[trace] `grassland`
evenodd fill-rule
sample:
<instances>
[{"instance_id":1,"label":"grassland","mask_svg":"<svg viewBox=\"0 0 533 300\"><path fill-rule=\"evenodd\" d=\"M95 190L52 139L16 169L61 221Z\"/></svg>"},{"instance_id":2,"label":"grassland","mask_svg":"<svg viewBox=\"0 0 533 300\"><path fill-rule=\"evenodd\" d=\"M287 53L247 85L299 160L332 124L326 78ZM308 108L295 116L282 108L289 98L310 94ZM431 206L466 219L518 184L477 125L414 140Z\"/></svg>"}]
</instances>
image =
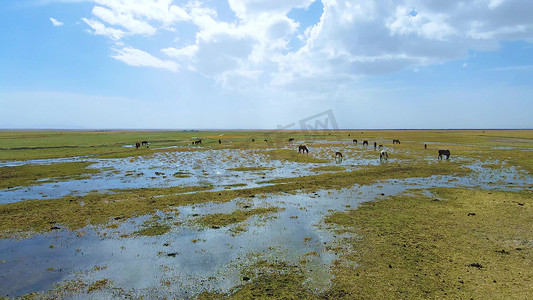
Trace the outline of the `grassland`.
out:
<instances>
[{"instance_id":1,"label":"grassland","mask_svg":"<svg viewBox=\"0 0 533 300\"><path fill-rule=\"evenodd\" d=\"M162 132L0 132L0 161L40 159L92 155L100 159L145 156L174 151L201 151L215 149L236 149L264 153L268 159L296 163L302 166L313 164L310 168L314 175L263 181L261 187L234 189L246 184L233 184L220 191L213 191L213 186L205 185L182 187L116 190L111 193L92 193L82 196L68 196L60 199L34 200L0 205L0 238L46 232L57 226L74 230L90 225L101 225L158 212L172 212L179 206L211 202L225 202L254 195L270 195L283 192L296 193L373 184L384 180L441 175L466 176L472 171L465 167L465 161L479 161L494 171L504 166L514 166L530 176L533 170L533 131L474 130L470 131L354 131L328 132L294 131ZM330 214L325 221L337 234L349 234L339 242L345 246L334 250L341 255L331 268L334 283L327 289L318 292L306 286L305 265L288 265L281 262L262 262L261 272L242 274L249 279L226 294L204 293L198 297L202 299L267 297L271 298L348 299L433 298L515 298L524 299L533 294L533 272L526 267L533 263L533 198L530 186L519 192L457 188L416 189L403 194L365 203L355 209ZM49 178L56 180L84 177L100 170L88 169L89 162L0 167L0 188L32 185ZM297 154L297 146L303 143L317 147L327 140L328 150L341 149L347 160L351 154L363 158L377 159L372 147L364 148L360 145L363 140L385 145L393 162L348 169L342 165L327 165L333 161L322 158L312 151L308 154ZM207 215L196 220L201 226L218 227L240 223L253 215L275 212L275 208L267 209L253 209ZM171 230L173 225L152 219L133 235L162 235ZM451 160L436 162L437 149L449 149L452 154ZM268 167L240 166L230 170L247 172L268 171ZM150 141L150 147L137 149L123 146L145 140ZM178 172L174 177L188 177L188 172ZM202 145L190 145L196 139L202 139ZM401 145L392 145L392 139L401 139ZM288 138L295 138L296 142L289 143ZM354 145L351 139L357 139L359 143Z\"/></svg>"}]
</instances>

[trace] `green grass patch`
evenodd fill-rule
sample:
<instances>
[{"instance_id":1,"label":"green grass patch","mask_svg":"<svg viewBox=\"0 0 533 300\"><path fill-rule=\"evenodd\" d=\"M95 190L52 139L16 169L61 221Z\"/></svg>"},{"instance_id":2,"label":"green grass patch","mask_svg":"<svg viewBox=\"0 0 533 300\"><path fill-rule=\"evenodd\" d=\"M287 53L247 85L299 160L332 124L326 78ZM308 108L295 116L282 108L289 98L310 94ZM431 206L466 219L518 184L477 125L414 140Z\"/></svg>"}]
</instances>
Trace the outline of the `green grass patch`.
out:
<instances>
[{"instance_id":1,"label":"green grass patch","mask_svg":"<svg viewBox=\"0 0 533 300\"><path fill-rule=\"evenodd\" d=\"M92 162L68 162L66 163L59 163L47 165L27 165L8 167L0 167L0 188L5 188L12 187L33 185L39 183L89 178L89 175L101 172L97 169L88 169L87 167L93 164ZM49 179L49 180L37 182L37 181L43 179Z\"/></svg>"},{"instance_id":2,"label":"green grass patch","mask_svg":"<svg viewBox=\"0 0 533 300\"><path fill-rule=\"evenodd\" d=\"M201 225L201 226L210 227L216 226L221 227L227 226L233 224L240 223L246 221L250 217L255 215L273 213L278 212L280 208L273 207L268 208L261 208L242 210L236 210L230 213L217 213L203 216L197 220L197 223Z\"/></svg>"},{"instance_id":3,"label":"green grass patch","mask_svg":"<svg viewBox=\"0 0 533 300\"><path fill-rule=\"evenodd\" d=\"M339 262L334 267L335 287L347 294L348 298L363 299L427 298L490 299L528 298L533 292L533 285L529 284L533 276L533 269L523 267L533 264L533 198L531 192L508 192L444 188L432 189L433 197L414 192L377 201L364 203L358 209L332 214L325 222L341 226L338 233L347 232L354 234L354 238L346 238L342 243L353 248L342 260L348 259L358 264L355 268Z\"/></svg>"},{"instance_id":4,"label":"green grass patch","mask_svg":"<svg viewBox=\"0 0 533 300\"><path fill-rule=\"evenodd\" d=\"M335 172L341 172L346 170L346 168L345 167L337 166L319 166L321 167L312 168L311 171L316 172L324 172L328 171Z\"/></svg>"},{"instance_id":5,"label":"green grass patch","mask_svg":"<svg viewBox=\"0 0 533 300\"><path fill-rule=\"evenodd\" d=\"M156 222L158 221L152 221L148 223L144 225L143 224L144 228L134 232L134 235L143 236L156 236L163 235L171 231L171 226L167 224L160 224Z\"/></svg>"}]
</instances>

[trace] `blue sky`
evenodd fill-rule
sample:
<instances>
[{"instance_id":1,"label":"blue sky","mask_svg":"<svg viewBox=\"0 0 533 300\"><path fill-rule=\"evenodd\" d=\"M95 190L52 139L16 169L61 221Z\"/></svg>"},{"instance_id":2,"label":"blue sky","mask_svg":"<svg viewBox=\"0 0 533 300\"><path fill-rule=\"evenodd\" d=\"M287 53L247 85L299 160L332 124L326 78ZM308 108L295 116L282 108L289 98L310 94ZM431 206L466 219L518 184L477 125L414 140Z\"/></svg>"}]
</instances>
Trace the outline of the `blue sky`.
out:
<instances>
[{"instance_id":1,"label":"blue sky","mask_svg":"<svg viewBox=\"0 0 533 300\"><path fill-rule=\"evenodd\" d=\"M0 15L0 128L61 128L84 129L118 128L219 129L273 129L331 109L340 128L533 128L533 0L513 0L440 1L436 0L351 0L72 0L3 0Z\"/></svg>"}]
</instances>

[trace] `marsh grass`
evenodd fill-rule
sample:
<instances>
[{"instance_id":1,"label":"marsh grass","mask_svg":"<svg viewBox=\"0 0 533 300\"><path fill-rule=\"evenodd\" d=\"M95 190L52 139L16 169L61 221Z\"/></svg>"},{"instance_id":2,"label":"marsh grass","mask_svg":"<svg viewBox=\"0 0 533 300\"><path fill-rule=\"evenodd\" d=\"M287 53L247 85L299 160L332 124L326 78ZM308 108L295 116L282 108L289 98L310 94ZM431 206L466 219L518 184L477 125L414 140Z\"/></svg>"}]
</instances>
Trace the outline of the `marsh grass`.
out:
<instances>
[{"instance_id":1,"label":"marsh grass","mask_svg":"<svg viewBox=\"0 0 533 300\"><path fill-rule=\"evenodd\" d=\"M50 182L89 178L91 174L100 173L99 169L86 168L94 163L92 162L68 162L66 163L58 163L47 165L34 164L8 167L0 167L0 188L4 188L35 185L36 184Z\"/></svg>"},{"instance_id":2,"label":"marsh grass","mask_svg":"<svg viewBox=\"0 0 533 300\"><path fill-rule=\"evenodd\" d=\"M319 166L321 167L312 168L311 171L314 172L341 172L346 170L346 168L345 167L337 166Z\"/></svg>"},{"instance_id":3,"label":"marsh grass","mask_svg":"<svg viewBox=\"0 0 533 300\"><path fill-rule=\"evenodd\" d=\"M268 208L264 208L246 209L236 210L230 213L216 213L203 216L195 221L200 225L206 227L214 227L212 226L224 227L229 225L234 224L240 223L245 221L252 216L256 215L260 215L278 212L280 209L276 207L270 207Z\"/></svg>"},{"instance_id":4,"label":"marsh grass","mask_svg":"<svg viewBox=\"0 0 533 300\"><path fill-rule=\"evenodd\" d=\"M344 291L352 298L474 298L487 299L526 298L533 293L533 269L524 267L533 263L533 198L530 192L505 192L444 188L431 189L435 196L430 197L418 192L392 197L374 202L366 202L359 209L331 214L325 221L340 227L338 233L350 233L355 237L344 239L356 250L345 254L344 260L348 259L358 264L356 268L336 264L334 268L336 288Z\"/></svg>"},{"instance_id":5,"label":"marsh grass","mask_svg":"<svg viewBox=\"0 0 533 300\"><path fill-rule=\"evenodd\" d=\"M275 168L271 167L239 167L235 168L230 168L225 170L234 171L265 171L272 170Z\"/></svg>"}]
</instances>

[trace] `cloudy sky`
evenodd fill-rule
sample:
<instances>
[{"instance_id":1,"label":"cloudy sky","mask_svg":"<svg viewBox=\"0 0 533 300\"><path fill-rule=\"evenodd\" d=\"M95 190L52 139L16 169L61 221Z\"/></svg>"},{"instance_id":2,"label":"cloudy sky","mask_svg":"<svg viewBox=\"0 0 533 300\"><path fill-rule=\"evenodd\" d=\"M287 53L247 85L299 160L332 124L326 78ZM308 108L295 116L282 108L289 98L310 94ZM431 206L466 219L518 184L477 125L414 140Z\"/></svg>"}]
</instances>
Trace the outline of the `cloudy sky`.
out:
<instances>
[{"instance_id":1,"label":"cloudy sky","mask_svg":"<svg viewBox=\"0 0 533 300\"><path fill-rule=\"evenodd\" d=\"M95 129L105 128L234 129L272 129L282 126L298 130L300 120L331 109L339 128L533 128L533 0L165 0L2 0L0 11L0 128L52 128Z\"/></svg>"}]
</instances>

